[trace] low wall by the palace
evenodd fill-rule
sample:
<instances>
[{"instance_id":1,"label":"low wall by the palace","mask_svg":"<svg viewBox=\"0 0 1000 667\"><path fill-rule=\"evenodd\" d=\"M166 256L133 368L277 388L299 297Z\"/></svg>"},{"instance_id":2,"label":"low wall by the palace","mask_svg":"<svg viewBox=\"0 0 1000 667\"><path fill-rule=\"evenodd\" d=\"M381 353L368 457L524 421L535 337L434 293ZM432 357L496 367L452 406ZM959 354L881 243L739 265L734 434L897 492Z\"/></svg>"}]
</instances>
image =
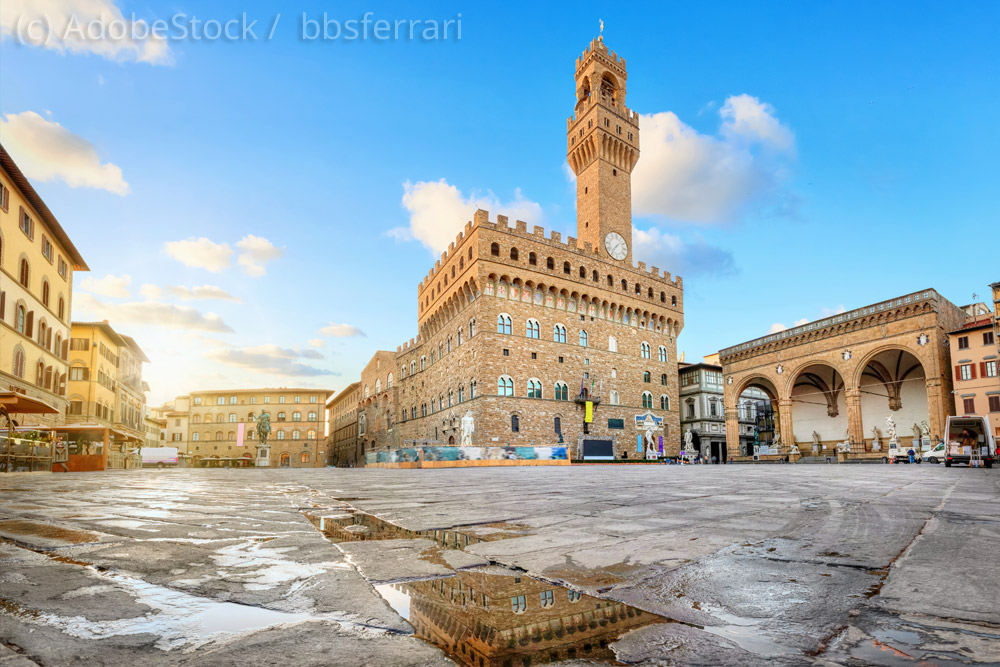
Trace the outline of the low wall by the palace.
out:
<instances>
[{"instance_id":1,"label":"low wall by the palace","mask_svg":"<svg viewBox=\"0 0 1000 667\"><path fill-rule=\"evenodd\" d=\"M562 446L540 447L473 447L451 446L420 446L365 453L365 467L396 468L430 468L525 465L569 465L568 447Z\"/></svg>"}]
</instances>

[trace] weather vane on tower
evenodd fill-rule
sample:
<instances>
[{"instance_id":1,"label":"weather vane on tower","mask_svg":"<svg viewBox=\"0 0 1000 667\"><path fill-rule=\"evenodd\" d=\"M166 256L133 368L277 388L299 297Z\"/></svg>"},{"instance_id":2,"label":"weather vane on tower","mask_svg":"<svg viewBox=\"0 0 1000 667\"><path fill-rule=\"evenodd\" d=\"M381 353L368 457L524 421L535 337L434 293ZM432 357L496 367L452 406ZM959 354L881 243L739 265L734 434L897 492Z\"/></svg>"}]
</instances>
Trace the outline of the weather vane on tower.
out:
<instances>
[{"instance_id":1,"label":"weather vane on tower","mask_svg":"<svg viewBox=\"0 0 1000 667\"><path fill-rule=\"evenodd\" d=\"M599 19L600 33L602 34L600 35L602 38L603 33L604 25L603 19Z\"/></svg>"}]
</instances>

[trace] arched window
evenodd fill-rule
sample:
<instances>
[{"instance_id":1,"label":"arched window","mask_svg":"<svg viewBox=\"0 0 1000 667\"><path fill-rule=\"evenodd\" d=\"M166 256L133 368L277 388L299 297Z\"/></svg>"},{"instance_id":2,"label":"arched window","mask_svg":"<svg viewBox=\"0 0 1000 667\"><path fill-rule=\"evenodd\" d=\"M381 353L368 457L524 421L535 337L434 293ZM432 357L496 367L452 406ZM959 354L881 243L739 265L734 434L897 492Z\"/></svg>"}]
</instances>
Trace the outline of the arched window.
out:
<instances>
[{"instance_id":1,"label":"arched window","mask_svg":"<svg viewBox=\"0 0 1000 667\"><path fill-rule=\"evenodd\" d=\"M278 412L277 415L277 421L283 422L286 421L286 413L284 412Z\"/></svg>"},{"instance_id":2,"label":"arched window","mask_svg":"<svg viewBox=\"0 0 1000 667\"><path fill-rule=\"evenodd\" d=\"M649 343L643 341L640 346L640 354L641 358L646 359L650 358L651 351Z\"/></svg>"},{"instance_id":3,"label":"arched window","mask_svg":"<svg viewBox=\"0 0 1000 667\"><path fill-rule=\"evenodd\" d=\"M592 281L594 282L598 282L599 280L599 275L597 270L594 270L592 274Z\"/></svg>"},{"instance_id":4,"label":"arched window","mask_svg":"<svg viewBox=\"0 0 1000 667\"><path fill-rule=\"evenodd\" d=\"M465 390L464 385L460 385L458 388L457 397L458 395L458 402L460 403L464 402L465 398Z\"/></svg>"},{"instance_id":5,"label":"arched window","mask_svg":"<svg viewBox=\"0 0 1000 667\"><path fill-rule=\"evenodd\" d=\"M491 249L490 251L492 256L494 256L499 257L500 251L499 246L496 242L491 244Z\"/></svg>"},{"instance_id":6,"label":"arched window","mask_svg":"<svg viewBox=\"0 0 1000 667\"><path fill-rule=\"evenodd\" d=\"M651 379L651 376L649 371L644 371L643 374L643 382L646 383L650 383Z\"/></svg>"},{"instance_id":7,"label":"arched window","mask_svg":"<svg viewBox=\"0 0 1000 667\"><path fill-rule=\"evenodd\" d=\"M556 400L568 400L568 385L564 382L559 381L555 383L554 387L554 391Z\"/></svg>"},{"instance_id":8,"label":"arched window","mask_svg":"<svg viewBox=\"0 0 1000 667\"><path fill-rule=\"evenodd\" d=\"M392 373L390 372L387 377L387 389L391 389L393 386L394 377Z\"/></svg>"},{"instance_id":9,"label":"arched window","mask_svg":"<svg viewBox=\"0 0 1000 667\"><path fill-rule=\"evenodd\" d=\"M658 360L661 362L667 362L667 351L665 346L661 345L658 348Z\"/></svg>"},{"instance_id":10,"label":"arched window","mask_svg":"<svg viewBox=\"0 0 1000 667\"><path fill-rule=\"evenodd\" d=\"M300 435L301 435L299 430L293 430L291 433L291 439L294 440L300 440Z\"/></svg>"},{"instance_id":11,"label":"arched window","mask_svg":"<svg viewBox=\"0 0 1000 667\"><path fill-rule=\"evenodd\" d=\"M300 462L303 463L310 463L311 461L311 457L310 453L306 452L302 452L300 455Z\"/></svg>"},{"instance_id":12,"label":"arched window","mask_svg":"<svg viewBox=\"0 0 1000 667\"><path fill-rule=\"evenodd\" d=\"M25 328L26 312L24 307L19 305L16 311L16 316L15 327L17 332L23 335L25 332Z\"/></svg>"},{"instance_id":13,"label":"arched window","mask_svg":"<svg viewBox=\"0 0 1000 667\"><path fill-rule=\"evenodd\" d=\"M498 396L514 396L514 381L508 376L505 375L498 378L497 389Z\"/></svg>"},{"instance_id":14,"label":"arched window","mask_svg":"<svg viewBox=\"0 0 1000 667\"><path fill-rule=\"evenodd\" d=\"M293 412L292 419L293 422L297 422L301 421L301 413L297 411ZM378 383L376 384L377 388L378 388Z\"/></svg>"},{"instance_id":15,"label":"arched window","mask_svg":"<svg viewBox=\"0 0 1000 667\"><path fill-rule=\"evenodd\" d=\"M565 326L560 324L555 324L553 331L553 340L558 343L566 343L566 330Z\"/></svg>"},{"instance_id":16,"label":"arched window","mask_svg":"<svg viewBox=\"0 0 1000 667\"><path fill-rule=\"evenodd\" d=\"M460 346L463 344L464 329L460 326L457 331L457 345Z\"/></svg>"},{"instance_id":17,"label":"arched window","mask_svg":"<svg viewBox=\"0 0 1000 667\"><path fill-rule=\"evenodd\" d=\"M364 386L364 390L363 395L365 399L369 398L370 396L370 391L368 383Z\"/></svg>"},{"instance_id":18,"label":"arched window","mask_svg":"<svg viewBox=\"0 0 1000 667\"><path fill-rule=\"evenodd\" d=\"M381 384L381 380L380 378L376 380L375 387L375 392L376 394L380 393L382 389Z\"/></svg>"},{"instance_id":19,"label":"arched window","mask_svg":"<svg viewBox=\"0 0 1000 667\"><path fill-rule=\"evenodd\" d=\"M469 322L469 337L471 338L475 336L476 332L476 322L475 318L471 318Z\"/></svg>"},{"instance_id":20,"label":"arched window","mask_svg":"<svg viewBox=\"0 0 1000 667\"><path fill-rule=\"evenodd\" d=\"M607 281L608 287L613 287L613 276L609 274L607 277Z\"/></svg>"},{"instance_id":21,"label":"arched window","mask_svg":"<svg viewBox=\"0 0 1000 667\"><path fill-rule=\"evenodd\" d=\"M610 405L619 405L620 403L619 393L615 390L610 391Z\"/></svg>"},{"instance_id":22,"label":"arched window","mask_svg":"<svg viewBox=\"0 0 1000 667\"><path fill-rule=\"evenodd\" d=\"M660 301L664 303L665 303L666 299L665 298L665 292L662 292L661 290L660 297Z\"/></svg>"},{"instance_id":23,"label":"arched window","mask_svg":"<svg viewBox=\"0 0 1000 667\"><path fill-rule=\"evenodd\" d=\"M586 278L586 271L585 267L581 266L579 269L579 274L580 278Z\"/></svg>"},{"instance_id":24,"label":"arched window","mask_svg":"<svg viewBox=\"0 0 1000 667\"><path fill-rule=\"evenodd\" d=\"M542 398L542 385L541 381L533 378L528 380L527 387L527 398Z\"/></svg>"},{"instance_id":25,"label":"arched window","mask_svg":"<svg viewBox=\"0 0 1000 667\"><path fill-rule=\"evenodd\" d=\"M218 441L222 441L223 439L223 432L219 431L218 430L215 434L215 440Z\"/></svg>"},{"instance_id":26,"label":"arched window","mask_svg":"<svg viewBox=\"0 0 1000 667\"><path fill-rule=\"evenodd\" d=\"M511 432L519 432L519 419L518 415L511 415Z\"/></svg>"},{"instance_id":27,"label":"arched window","mask_svg":"<svg viewBox=\"0 0 1000 667\"><path fill-rule=\"evenodd\" d=\"M49 306L50 289L49 284L47 280L43 280L42 289L42 302L45 307Z\"/></svg>"},{"instance_id":28,"label":"arched window","mask_svg":"<svg viewBox=\"0 0 1000 667\"><path fill-rule=\"evenodd\" d=\"M65 320L65 300L61 295L58 300L58 316L60 320Z\"/></svg>"},{"instance_id":29,"label":"arched window","mask_svg":"<svg viewBox=\"0 0 1000 667\"><path fill-rule=\"evenodd\" d=\"M454 403L454 394L453 390L449 388L448 393L448 407L452 407Z\"/></svg>"},{"instance_id":30,"label":"arched window","mask_svg":"<svg viewBox=\"0 0 1000 667\"><path fill-rule=\"evenodd\" d=\"M200 424L201 422L201 416L199 415L193 415L191 418L191 423L196 424Z\"/></svg>"},{"instance_id":31,"label":"arched window","mask_svg":"<svg viewBox=\"0 0 1000 667\"><path fill-rule=\"evenodd\" d=\"M667 375L665 374L661 374L661 385L666 386L667 384Z\"/></svg>"},{"instance_id":32,"label":"arched window","mask_svg":"<svg viewBox=\"0 0 1000 667\"><path fill-rule=\"evenodd\" d=\"M286 435L284 430L278 430L276 434L276 439L279 440L284 440Z\"/></svg>"},{"instance_id":33,"label":"arched window","mask_svg":"<svg viewBox=\"0 0 1000 667\"><path fill-rule=\"evenodd\" d=\"M309 412L308 415L308 421L311 422L316 422L317 420L317 413L315 412Z\"/></svg>"},{"instance_id":34,"label":"arched window","mask_svg":"<svg viewBox=\"0 0 1000 667\"><path fill-rule=\"evenodd\" d=\"M529 265L533 265L531 266L537 265L537 258L536 253L533 252L529 253Z\"/></svg>"},{"instance_id":35,"label":"arched window","mask_svg":"<svg viewBox=\"0 0 1000 667\"><path fill-rule=\"evenodd\" d=\"M198 432L193 432L192 435L192 441L200 441L200 433Z\"/></svg>"},{"instance_id":36,"label":"arched window","mask_svg":"<svg viewBox=\"0 0 1000 667\"><path fill-rule=\"evenodd\" d=\"M570 274L571 272L571 267L569 262L564 262L563 269L564 274Z\"/></svg>"},{"instance_id":37,"label":"arched window","mask_svg":"<svg viewBox=\"0 0 1000 667\"><path fill-rule=\"evenodd\" d=\"M234 413L229 413L228 418L229 422L232 423L236 423L237 421L237 415Z\"/></svg>"},{"instance_id":38,"label":"arched window","mask_svg":"<svg viewBox=\"0 0 1000 667\"><path fill-rule=\"evenodd\" d=\"M532 318L527 320L526 325L526 335L528 338L539 339L540 337L540 326L537 320Z\"/></svg>"},{"instance_id":39,"label":"arched window","mask_svg":"<svg viewBox=\"0 0 1000 667\"><path fill-rule=\"evenodd\" d=\"M587 347L588 342L588 338L586 330L581 330L579 334L579 345L583 347Z\"/></svg>"},{"instance_id":40,"label":"arched window","mask_svg":"<svg viewBox=\"0 0 1000 667\"><path fill-rule=\"evenodd\" d=\"M648 298L652 299L654 297L654 293L652 287L648 288L648 295L647 293Z\"/></svg>"},{"instance_id":41,"label":"arched window","mask_svg":"<svg viewBox=\"0 0 1000 667\"><path fill-rule=\"evenodd\" d=\"M627 291L628 287L627 286L627 280L623 279L621 281L621 287L623 291Z\"/></svg>"},{"instance_id":42,"label":"arched window","mask_svg":"<svg viewBox=\"0 0 1000 667\"><path fill-rule=\"evenodd\" d=\"M229 432L227 435L227 440L230 441L235 441L235 432Z\"/></svg>"},{"instance_id":43,"label":"arched window","mask_svg":"<svg viewBox=\"0 0 1000 667\"><path fill-rule=\"evenodd\" d=\"M651 392L646 391L642 393L642 407L645 409L651 409L653 406L653 401Z\"/></svg>"},{"instance_id":44,"label":"arched window","mask_svg":"<svg viewBox=\"0 0 1000 667\"><path fill-rule=\"evenodd\" d=\"M554 260L552 257L548 257L546 263L546 268L550 270L554 270Z\"/></svg>"},{"instance_id":45,"label":"arched window","mask_svg":"<svg viewBox=\"0 0 1000 667\"><path fill-rule=\"evenodd\" d=\"M659 399L660 405L660 410L670 410L670 403L669 396L665 394L662 394Z\"/></svg>"},{"instance_id":46,"label":"arched window","mask_svg":"<svg viewBox=\"0 0 1000 667\"><path fill-rule=\"evenodd\" d=\"M617 339L613 336L609 336L608 348L610 352L617 352Z\"/></svg>"},{"instance_id":47,"label":"arched window","mask_svg":"<svg viewBox=\"0 0 1000 667\"><path fill-rule=\"evenodd\" d=\"M27 259L21 259L20 264L19 277L19 281L23 287L29 287L29 264Z\"/></svg>"},{"instance_id":48,"label":"arched window","mask_svg":"<svg viewBox=\"0 0 1000 667\"><path fill-rule=\"evenodd\" d=\"M426 355L422 355L420 358L420 370L423 371L425 370L427 360Z\"/></svg>"},{"instance_id":49,"label":"arched window","mask_svg":"<svg viewBox=\"0 0 1000 667\"><path fill-rule=\"evenodd\" d=\"M474 378L470 383L470 399L472 399L476 397L477 382Z\"/></svg>"},{"instance_id":50,"label":"arched window","mask_svg":"<svg viewBox=\"0 0 1000 667\"><path fill-rule=\"evenodd\" d=\"M307 431L307 439L311 440L315 440L316 438L316 431L314 430L311 430ZM405 410L404 413L405 415Z\"/></svg>"},{"instance_id":51,"label":"arched window","mask_svg":"<svg viewBox=\"0 0 1000 667\"><path fill-rule=\"evenodd\" d=\"M518 251L516 247L512 247L510 251L510 259L516 261L518 260L519 255Z\"/></svg>"},{"instance_id":52,"label":"arched window","mask_svg":"<svg viewBox=\"0 0 1000 667\"><path fill-rule=\"evenodd\" d=\"M561 435L561 418L557 415L554 419L554 431L556 435Z\"/></svg>"},{"instance_id":53,"label":"arched window","mask_svg":"<svg viewBox=\"0 0 1000 667\"><path fill-rule=\"evenodd\" d=\"M637 295L641 294L641 288L639 283L636 283L635 286L635 294Z\"/></svg>"},{"instance_id":54,"label":"arched window","mask_svg":"<svg viewBox=\"0 0 1000 667\"><path fill-rule=\"evenodd\" d=\"M677 298L676 296L672 296L671 299L671 305L673 306L677 306Z\"/></svg>"},{"instance_id":55,"label":"arched window","mask_svg":"<svg viewBox=\"0 0 1000 667\"><path fill-rule=\"evenodd\" d=\"M512 321L509 315L501 313L497 318L497 329L498 333L510 335L512 332Z\"/></svg>"}]
</instances>

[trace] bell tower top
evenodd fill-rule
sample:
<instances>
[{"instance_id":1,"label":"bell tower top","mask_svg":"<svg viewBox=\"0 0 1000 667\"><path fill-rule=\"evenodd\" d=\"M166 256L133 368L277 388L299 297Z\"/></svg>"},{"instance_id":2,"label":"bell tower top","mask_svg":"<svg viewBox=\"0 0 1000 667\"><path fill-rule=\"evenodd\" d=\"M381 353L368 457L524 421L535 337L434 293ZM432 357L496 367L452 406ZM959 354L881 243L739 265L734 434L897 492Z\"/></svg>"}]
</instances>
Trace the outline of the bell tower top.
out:
<instances>
[{"instance_id":1,"label":"bell tower top","mask_svg":"<svg viewBox=\"0 0 1000 667\"><path fill-rule=\"evenodd\" d=\"M626 107L626 60L607 48L602 37L597 37L575 62L576 103L573 116L567 121L567 159L577 178L577 237L580 243L589 242L615 260L631 262L632 223L631 218L631 172L639 157L639 115Z\"/></svg>"}]
</instances>

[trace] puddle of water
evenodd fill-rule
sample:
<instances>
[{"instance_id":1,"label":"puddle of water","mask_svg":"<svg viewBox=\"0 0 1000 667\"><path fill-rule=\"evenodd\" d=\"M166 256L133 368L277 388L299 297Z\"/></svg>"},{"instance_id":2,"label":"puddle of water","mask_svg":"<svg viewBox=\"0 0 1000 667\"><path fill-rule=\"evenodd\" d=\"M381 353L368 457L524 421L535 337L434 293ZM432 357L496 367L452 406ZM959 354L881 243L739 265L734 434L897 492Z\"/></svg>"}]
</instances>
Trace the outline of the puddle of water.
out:
<instances>
[{"instance_id":1,"label":"puddle of water","mask_svg":"<svg viewBox=\"0 0 1000 667\"><path fill-rule=\"evenodd\" d=\"M119 573L99 569L90 564L40 552L55 561L83 566L102 583L89 588L96 594L110 590L122 590L134 598L137 604L150 608L153 612L135 618L95 621L79 616L64 616L24 608L14 601L0 598L0 609L27 622L50 626L76 638L98 640L118 636L149 634L157 637L155 647L164 651L179 649L187 653L211 642L227 642L268 628L307 622L333 622L344 628L371 634L382 634L387 631L352 621L346 614L330 613L295 613L215 600L182 592Z\"/></svg>"},{"instance_id":2,"label":"puddle of water","mask_svg":"<svg viewBox=\"0 0 1000 667\"><path fill-rule=\"evenodd\" d=\"M332 514L302 512L318 530L333 543L375 540L410 539L430 539L449 549L463 549L472 544L522 536L526 532L516 532L506 523L502 533L472 534L468 530L450 529L428 530L413 530L404 528L388 522L373 515L355 510L346 510Z\"/></svg>"},{"instance_id":3,"label":"puddle of water","mask_svg":"<svg viewBox=\"0 0 1000 667\"><path fill-rule=\"evenodd\" d=\"M149 523L137 520L123 519L110 519L108 520L97 521L98 525L111 527L115 527L135 530L139 530L147 532L159 532L159 529L155 528L151 528Z\"/></svg>"},{"instance_id":4,"label":"puddle of water","mask_svg":"<svg viewBox=\"0 0 1000 667\"><path fill-rule=\"evenodd\" d=\"M374 586L387 603L413 626L417 637L438 647L458 663L470 667L517 667L577 659L615 663L617 659L609 645L625 633L647 625L672 622L668 619L615 601L597 598L520 573L500 568L460 570L450 577Z\"/></svg>"},{"instance_id":5,"label":"puddle of water","mask_svg":"<svg viewBox=\"0 0 1000 667\"><path fill-rule=\"evenodd\" d=\"M800 651L780 644L763 634L759 626L762 619L746 618L731 614L718 607L703 605L701 609L712 616L724 622L726 625L716 626L707 625L703 627L704 631L729 639L747 651L763 657L775 657L793 655L801 655Z\"/></svg>"},{"instance_id":6,"label":"puddle of water","mask_svg":"<svg viewBox=\"0 0 1000 667\"><path fill-rule=\"evenodd\" d=\"M96 542L100 540L100 536L92 532L68 529L45 523L22 520L5 520L0 522L0 534L17 539L27 537L35 537L66 544L79 544Z\"/></svg>"}]
</instances>

